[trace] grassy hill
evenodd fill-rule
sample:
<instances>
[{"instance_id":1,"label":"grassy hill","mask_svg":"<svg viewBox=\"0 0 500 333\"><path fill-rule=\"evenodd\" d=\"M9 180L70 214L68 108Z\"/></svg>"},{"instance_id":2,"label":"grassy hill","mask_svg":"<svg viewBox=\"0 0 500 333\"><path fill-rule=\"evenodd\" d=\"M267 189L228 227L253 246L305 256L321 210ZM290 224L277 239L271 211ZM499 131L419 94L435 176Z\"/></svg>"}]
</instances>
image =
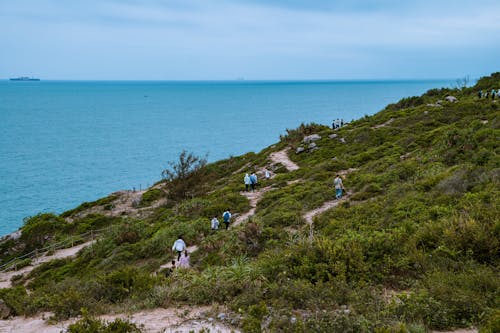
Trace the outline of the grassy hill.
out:
<instances>
[{"instance_id":1,"label":"grassy hill","mask_svg":"<svg viewBox=\"0 0 500 333\"><path fill-rule=\"evenodd\" d=\"M499 290L500 217L499 170L500 101L478 96L478 92L500 88L500 72L478 81L474 87L458 89L433 89L421 96L405 98L372 116L367 116L337 130L315 124L303 125L286 133L278 143L258 153L252 153L189 169L187 173L176 173L167 181L161 181L144 193L126 198L120 193L83 205L60 215L41 214L27 220L18 239L6 238L0 244L0 258L4 263L22 254L92 230L101 230L94 245L85 248L75 257L50 261L23 275L14 276L11 288L0 289L0 296L15 315L31 315L45 311L53 312L55 320L73 317L84 311L93 314L185 304L194 305L221 304L227 307L233 325L246 332L425 332L429 330L476 326L484 332L498 331L500 323ZM242 214L253 208L251 202L242 194L244 173L266 167L277 176L261 182L260 196L251 219L227 230L210 231L210 219L229 207L233 213ZM183 234L187 244L198 246L191 256L192 269L175 271L167 277L159 268L173 258L170 248L179 234ZM308 223L304 216L334 199L333 178L338 173L343 174L348 195ZM287 149L289 156L300 168L292 171L271 159L270 154ZM315 147L303 142L304 137L313 134L321 136ZM81 237L75 237L75 243L86 241ZM306 148L304 152L296 153L298 147ZM127 208L117 212L119 204ZM30 265L29 259L18 264Z\"/></svg>"}]
</instances>

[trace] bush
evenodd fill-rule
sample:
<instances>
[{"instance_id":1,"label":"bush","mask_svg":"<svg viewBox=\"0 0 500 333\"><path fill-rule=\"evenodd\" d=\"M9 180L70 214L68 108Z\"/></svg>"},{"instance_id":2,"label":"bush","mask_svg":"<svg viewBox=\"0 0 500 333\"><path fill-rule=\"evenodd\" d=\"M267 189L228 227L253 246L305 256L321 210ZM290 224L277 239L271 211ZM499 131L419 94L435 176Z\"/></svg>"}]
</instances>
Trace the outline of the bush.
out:
<instances>
[{"instance_id":1,"label":"bush","mask_svg":"<svg viewBox=\"0 0 500 333\"><path fill-rule=\"evenodd\" d=\"M28 295L25 288L22 286L18 286L13 288L0 289L0 297L11 310L13 315L24 315L26 306L28 302Z\"/></svg>"},{"instance_id":2,"label":"bush","mask_svg":"<svg viewBox=\"0 0 500 333\"><path fill-rule=\"evenodd\" d=\"M154 189L150 189L143 194L141 198L141 200L139 204L140 207L145 207L150 205L154 202L160 199L165 196L165 194L163 190L156 188L152 188Z\"/></svg>"},{"instance_id":3,"label":"bush","mask_svg":"<svg viewBox=\"0 0 500 333\"><path fill-rule=\"evenodd\" d=\"M180 153L178 162L168 162L168 168L162 171L162 177L167 181L168 197L175 200L183 199L193 197L199 193L203 185L207 181L203 174L203 169L207 163L207 159L193 155L184 150Z\"/></svg>"},{"instance_id":4,"label":"bush","mask_svg":"<svg viewBox=\"0 0 500 333\"><path fill-rule=\"evenodd\" d=\"M141 333L142 331L137 325L126 320L118 318L111 322L107 322L102 320L93 318L85 314L83 318L72 324L63 333Z\"/></svg>"}]
</instances>

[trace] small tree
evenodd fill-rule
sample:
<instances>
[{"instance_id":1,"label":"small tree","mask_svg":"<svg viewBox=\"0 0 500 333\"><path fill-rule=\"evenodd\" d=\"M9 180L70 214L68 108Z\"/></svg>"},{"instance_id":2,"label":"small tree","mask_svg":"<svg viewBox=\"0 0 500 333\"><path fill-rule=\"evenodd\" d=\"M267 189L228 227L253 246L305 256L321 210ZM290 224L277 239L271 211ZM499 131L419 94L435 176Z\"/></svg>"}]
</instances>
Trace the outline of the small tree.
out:
<instances>
[{"instance_id":1,"label":"small tree","mask_svg":"<svg viewBox=\"0 0 500 333\"><path fill-rule=\"evenodd\" d=\"M180 153L178 161L172 161L168 162L168 167L162 171L162 178L167 180L169 189L168 196L173 199L185 198L194 195L203 184L203 177L201 176L203 167L207 164L207 157L202 157L196 156L192 153L188 153L185 149Z\"/></svg>"},{"instance_id":2,"label":"small tree","mask_svg":"<svg viewBox=\"0 0 500 333\"><path fill-rule=\"evenodd\" d=\"M467 88L468 85L470 81L470 78L468 74L467 76L466 76L462 78L457 79L455 84L455 88L456 88L460 90L464 90L463 89Z\"/></svg>"}]
</instances>

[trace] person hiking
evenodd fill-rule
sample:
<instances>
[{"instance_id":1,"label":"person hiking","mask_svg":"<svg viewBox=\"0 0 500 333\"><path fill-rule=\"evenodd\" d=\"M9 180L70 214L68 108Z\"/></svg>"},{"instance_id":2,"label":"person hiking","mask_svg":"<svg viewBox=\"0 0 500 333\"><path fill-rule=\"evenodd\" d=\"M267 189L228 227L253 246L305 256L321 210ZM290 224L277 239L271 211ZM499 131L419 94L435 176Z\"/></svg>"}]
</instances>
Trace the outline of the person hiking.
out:
<instances>
[{"instance_id":1,"label":"person hiking","mask_svg":"<svg viewBox=\"0 0 500 333\"><path fill-rule=\"evenodd\" d=\"M257 186L257 177L254 171L250 176L251 186L252 191L254 191Z\"/></svg>"},{"instance_id":2,"label":"person hiking","mask_svg":"<svg viewBox=\"0 0 500 333\"><path fill-rule=\"evenodd\" d=\"M246 173L244 177L244 182L246 191L249 191L249 189L251 185L251 181L250 177L248 173Z\"/></svg>"},{"instance_id":3,"label":"person hiking","mask_svg":"<svg viewBox=\"0 0 500 333\"><path fill-rule=\"evenodd\" d=\"M225 229L227 230L229 226L231 217L233 215L229 212L231 211L229 209L225 211L222 216L223 216L223 221L225 225Z\"/></svg>"},{"instance_id":4,"label":"person hiking","mask_svg":"<svg viewBox=\"0 0 500 333\"><path fill-rule=\"evenodd\" d=\"M271 178L270 172L266 169L265 170L265 179L268 180Z\"/></svg>"},{"instance_id":5,"label":"person hiking","mask_svg":"<svg viewBox=\"0 0 500 333\"><path fill-rule=\"evenodd\" d=\"M182 251L184 251L186 249L186 245L183 239L183 235L179 235L178 239L175 241L172 247L172 251L177 251L178 256L177 260L179 261Z\"/></svg>"},{"instance_id":6,"label":"person hiking","mask_svg":"<svg viewBox=\"0 0 500 333\"><path fill-rule=\"evenodd\" d=\"M211 229L214 230L218 230L219 226L219 222L216 216L215 215L211 221Z\"/></svg>"},{"instance_id":7,"label":"person hiking","mask_svg":"<svg viewBox=\"0 0 500 333\"><path fill-rule=\"evenodd\" d=\"M179 260L179 267L182 268L189 268L190 266L190 258L187 250L185 250Z\"/></svg>"},{"instance_id":8,"label":"person hiking","mask_svg":"<svg viewBox=\"0 0 500 333\"><path fill-rule=\"evenodd\" d=\"M337 173L335 180L334 178L334 183L336 194L336 199L340 199L342 198L343 190L345 191L342 180L338 174Z\"/></svg>"}]
</instances>

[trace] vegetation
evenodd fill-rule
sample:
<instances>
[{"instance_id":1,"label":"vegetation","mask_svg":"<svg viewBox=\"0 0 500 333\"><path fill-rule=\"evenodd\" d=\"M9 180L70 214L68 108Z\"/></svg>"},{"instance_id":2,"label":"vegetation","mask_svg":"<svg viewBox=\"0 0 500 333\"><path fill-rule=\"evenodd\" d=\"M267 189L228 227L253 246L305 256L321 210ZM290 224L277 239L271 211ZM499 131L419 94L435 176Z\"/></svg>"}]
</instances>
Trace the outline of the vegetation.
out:
<instances>
[{"instance_id":1,"label":"vegetation","mask_svg":"<svg viewBox=\"0 0 500 333\"><path fill-rule=\"evenodd\" d=\"M61 215L41 214L26 221L21 239L0 242L0 258L5 261L29 250L98 226L107 228L92 247L85 248L76 258L52 261L39 266L26 276L16 279L16 287L0 290L0 298L19 316L51 310L57 320L87 313L98 314L112 310L163 307L181 304L225 304L243 332L425 332L429 330L476 326L483 332L498 332L500 304L499 254L500 250L500 163L498 141L500 130L500 102L478 97L478 90L500 89L500 73L495 73L469 88L434 89L421 96L402 99L374 115L364 117L336 131L318 124L302 125L281 138L280 142L256 154L252 153L209 164L202 158L183 152L164 174L168 201L139 218L84 214L85 207ZM277 175L266 183L273 189L263 195L251 220L227 231L211 232L209 219L229 208L236 214L250 210L249 201L241 194L243 173L267 166ZM163 264L171 260L170 247L180 233L188 244L197 244L200 248L190 256L193 269L175 271L167 277L155 274ZM315 218L313 235L303 215L335 197L332 184L334 175L343 170L350 170L343 183L351 194L345 201ZM290 157L301 167L289 173L282 165L270 165L269 154L287 147L293 148ZM299 154L292 153L302 142L303 136L318 133L322 138L316 142L319 149ZM71 332L83 332L93 325L104 333L106 324L84 317ZM151 188L142 197L141 206L147 208L164 194ZM459 102L446 102L447 95L454 95Z\"/></svg>"}]
</instances>

